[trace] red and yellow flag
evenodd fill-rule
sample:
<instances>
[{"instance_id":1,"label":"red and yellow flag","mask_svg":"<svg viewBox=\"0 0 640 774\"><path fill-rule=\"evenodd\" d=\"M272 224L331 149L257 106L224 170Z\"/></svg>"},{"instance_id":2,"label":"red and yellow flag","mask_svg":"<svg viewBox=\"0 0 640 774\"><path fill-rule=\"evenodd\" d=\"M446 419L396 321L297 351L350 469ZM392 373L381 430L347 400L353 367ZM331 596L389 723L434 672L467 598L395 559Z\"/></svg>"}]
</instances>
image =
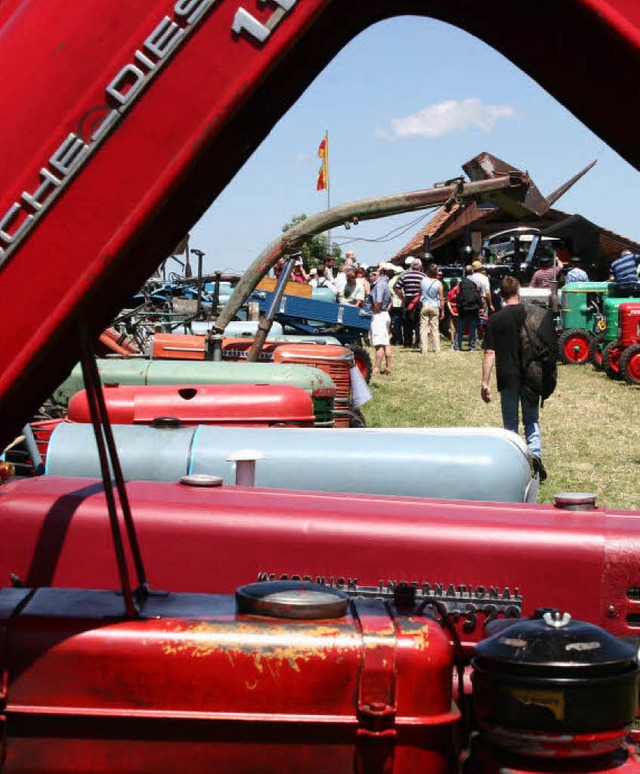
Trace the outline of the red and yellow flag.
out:
<instances>
[{"instance_id":1,"label":"red and yellow flag","mask_svg":"<svg viewBox=\"0 0 640 774\"><path fill-rule=\"evenodd\" d=\"M319 191L328 189L329 182L328 171L328 133L326 133L318 148L318 157L322 159L322 165L319 171L317 181L317 191Z\"/></svg>"}]
</instances>

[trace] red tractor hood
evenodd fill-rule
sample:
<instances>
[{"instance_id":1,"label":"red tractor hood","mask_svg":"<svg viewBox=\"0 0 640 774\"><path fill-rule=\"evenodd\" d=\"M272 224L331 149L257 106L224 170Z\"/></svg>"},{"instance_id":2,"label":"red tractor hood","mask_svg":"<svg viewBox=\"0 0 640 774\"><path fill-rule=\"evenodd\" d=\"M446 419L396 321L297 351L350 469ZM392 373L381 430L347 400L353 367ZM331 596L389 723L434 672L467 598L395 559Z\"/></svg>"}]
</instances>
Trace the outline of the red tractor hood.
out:
<instances>
[{"instance_id":1,"label":"red tractor hood","mask_svg":"<svg viewBox=\"0 0 640 774\"><path fill-rule=\"evenodd\" d=\"M640 73L640 5L634 0L544 0L514 9L513 0L499 0L480 6L473 0L249 0L101 0L71 4L66 0L4 0L0 7L0 73L5 105L0 135L3 176L0 192L0 288L3 340L0 364L0 442L6 442L78 360L78 327L87 326L96 335L198 219L286 109L344 44L372 22L400 13L428 15L456 25L481 38L514 61L635 166L639 165L637 84Z\"/></svg>"}]
</instances>

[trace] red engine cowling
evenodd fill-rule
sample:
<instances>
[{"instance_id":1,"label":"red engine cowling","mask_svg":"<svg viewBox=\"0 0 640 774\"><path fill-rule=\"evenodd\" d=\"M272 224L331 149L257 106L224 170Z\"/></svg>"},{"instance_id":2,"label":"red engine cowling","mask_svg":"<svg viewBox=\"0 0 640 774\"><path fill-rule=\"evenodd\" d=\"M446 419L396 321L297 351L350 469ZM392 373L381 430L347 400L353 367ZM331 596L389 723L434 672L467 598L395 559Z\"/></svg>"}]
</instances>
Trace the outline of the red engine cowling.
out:
<instances>
[{"instance_id":1,"label":"red engine cowling","mask_svg":"<svg viewBox=\"0 0 640 774\"><path fill-rule=\"evenodd\" d=\"M0 615L3 627L2 667L7 681L2 711L7 721L3 772L67 772L99 774L110 772L214 772L218 774L304 772L366 772L450 774L456 770L453 737L459 714L451 696L452 652L447 636L429 614L407 614L378 600L346 600L304 583L285 591L247 588L239 590L237 604L233 597L192 594L153 594L141 603L139 618L124 619L122 596L112 591L3 589L0 593Z\"/></svg>"},{"instance_id":2,"label":"red engine cowling","mask_svg":"<svg viewBox=\"0 0 640 774\"><path fill-rule=\"evenodd\" d=\"M313 427L315 422L312 399L304 390L291 385L196 385L192 386L152 385L139 386L105 385L104 396L111 423L119 424L148 424L158 417L175 417L186 425L205 424L252 427L277 425ZM86 392L82 390L71 398L67 416L72 422L91 422Z\"/></svg>"},{"instance_id":3,"label":"red engine cowling","mask_svg":"<svg viewBox=\"0 0 640 774\"><path fill-rule=\"evenodd\" d=\"M402 580L416 587L419 601L448 609L467 648L482 638L485 621L531 614L536 607L551 605L572 611L576 618L599 625L617 636L637 635L640 629L640 519L635 512L596 510L572 512L546 505L456 501L364 495L281 491L225 485L208 489L177 483L130 482L127 487L151 586L183 592L232 592L238 585L262 578L308 578L370 597L388 597ZM7 581L12 573L29 586L111 588L117 581L116 564L108 547L111 543L102 483L93 480L42 476L4 484L0 497L0 577Z\"/></svg>"},{"instance_id":4,"label":"red engine cowling","mask_svg":"<svg viewBox=\"0 0 640 774\"><path fill-rule=\"evenodd\" d=\"M620 304L618 311L619 319L619 342L623 348L631 346L640 342L640 303L632 302Z\"/></svg>"}]
</instances>

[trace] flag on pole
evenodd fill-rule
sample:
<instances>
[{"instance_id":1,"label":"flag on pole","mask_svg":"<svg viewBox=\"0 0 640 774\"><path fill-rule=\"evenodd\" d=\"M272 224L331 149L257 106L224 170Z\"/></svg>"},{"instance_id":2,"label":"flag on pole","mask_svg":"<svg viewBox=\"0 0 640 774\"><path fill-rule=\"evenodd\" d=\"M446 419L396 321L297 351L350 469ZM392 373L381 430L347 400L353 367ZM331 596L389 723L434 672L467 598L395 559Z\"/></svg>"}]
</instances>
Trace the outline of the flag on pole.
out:
<instances>
[{"instance_id":1,"label":"flag on pole","mask_svg":"<svg viewBox=\"0 0 640 774\"><path fill-rule=\"evenodd\" d=\"M318 151L318 157L322 159L322 165L318 174L316 190L319 191L328 189L329 184L328 169L328 133L326 133L319 146Z\"/></svg>"}]
</instances>

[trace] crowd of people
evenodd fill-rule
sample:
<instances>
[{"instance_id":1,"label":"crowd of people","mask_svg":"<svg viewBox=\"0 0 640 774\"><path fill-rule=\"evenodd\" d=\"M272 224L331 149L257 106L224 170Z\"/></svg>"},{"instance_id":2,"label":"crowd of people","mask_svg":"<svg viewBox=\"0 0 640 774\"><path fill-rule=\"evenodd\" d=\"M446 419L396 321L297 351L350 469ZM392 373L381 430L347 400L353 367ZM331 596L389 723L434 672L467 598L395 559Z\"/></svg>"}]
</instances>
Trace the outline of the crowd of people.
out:
<instances>
[{"instance_id":1,"label":"crowd of people","mask_svg":"<svg viewBox=\"0 0 640 774\"><path fill-rule=\"evenodd\" d=\"M462 279L452 278L446 288L439 266L409 255L403 267L386 261L372 268L357 264L353 252L347 252L343 265L338 270L332 255L307 274L300 258L296 262L291 277L294 281L307 283L315 288L326 288L336 295L337 302L367 309L372 315L370 342L375 350L374 374L391 375L392 345L416 349L424 354L441 352L441 326L446 317L451 350L461 352L466 338L468 352L477 349L480 330L484 333L481 396L486 403L492 400L490 377L495 366L504 427L517 433L521 413L526 439L535 470L543 482L547 474L543 464L539 418L540 394L531 395L523 372L521 334L527 314L521 302L521 285L515 277L507 276L502 279L498 295L494 298L486 264L477 258L464 268ZM563 264L554 253L541 258L539 267L531 277L530 288L551 289L554 281L564 286L590 280L578 257L574 256ZM610 279L624 289L639 291L640 256L626 249L611 265ZM547 312L547 346L555 346L555 325Z\"/></svg>"},{"instance_id":2,"label":"crowd of people","mask_svg":"<svg viewBox=\"0 0 640 774\"><path fill-rule=\"evenodd\" d=\"M490 317L502 305L503 299L494 296L485 263L478 257L463 269L461 279L453 278L445 284L438 266L434 263L425 266L421 259L409 255L402 266L387 261L371 267L356 262L354 252L348 250L339 268L333 255L328 255L318 266L306 271L301 258L296 259L291 275L291 281L306 283L315 288L324 288L333 293L338 302L366 309L374 314L371 336L372 346L384 348L381 359L376 358L375 373L388 374L391 370L391 345L420 350L423 354L441 352L442 334L448 335L448 346L454 351L462 351L466 342L466 351L474 351ZM568 255L566 264L551 253L542 257L529 283L529 288L550 289L554 280L563 286L576 282L588 281L589 277L579 257ZM625 250L611 266L611 279L623 285L636 284L639 257ZM381 332L383 321L388 330L389 343ZM276 277L281 272L282 260L276 267Z\"/></svg>"}]
</instances>

